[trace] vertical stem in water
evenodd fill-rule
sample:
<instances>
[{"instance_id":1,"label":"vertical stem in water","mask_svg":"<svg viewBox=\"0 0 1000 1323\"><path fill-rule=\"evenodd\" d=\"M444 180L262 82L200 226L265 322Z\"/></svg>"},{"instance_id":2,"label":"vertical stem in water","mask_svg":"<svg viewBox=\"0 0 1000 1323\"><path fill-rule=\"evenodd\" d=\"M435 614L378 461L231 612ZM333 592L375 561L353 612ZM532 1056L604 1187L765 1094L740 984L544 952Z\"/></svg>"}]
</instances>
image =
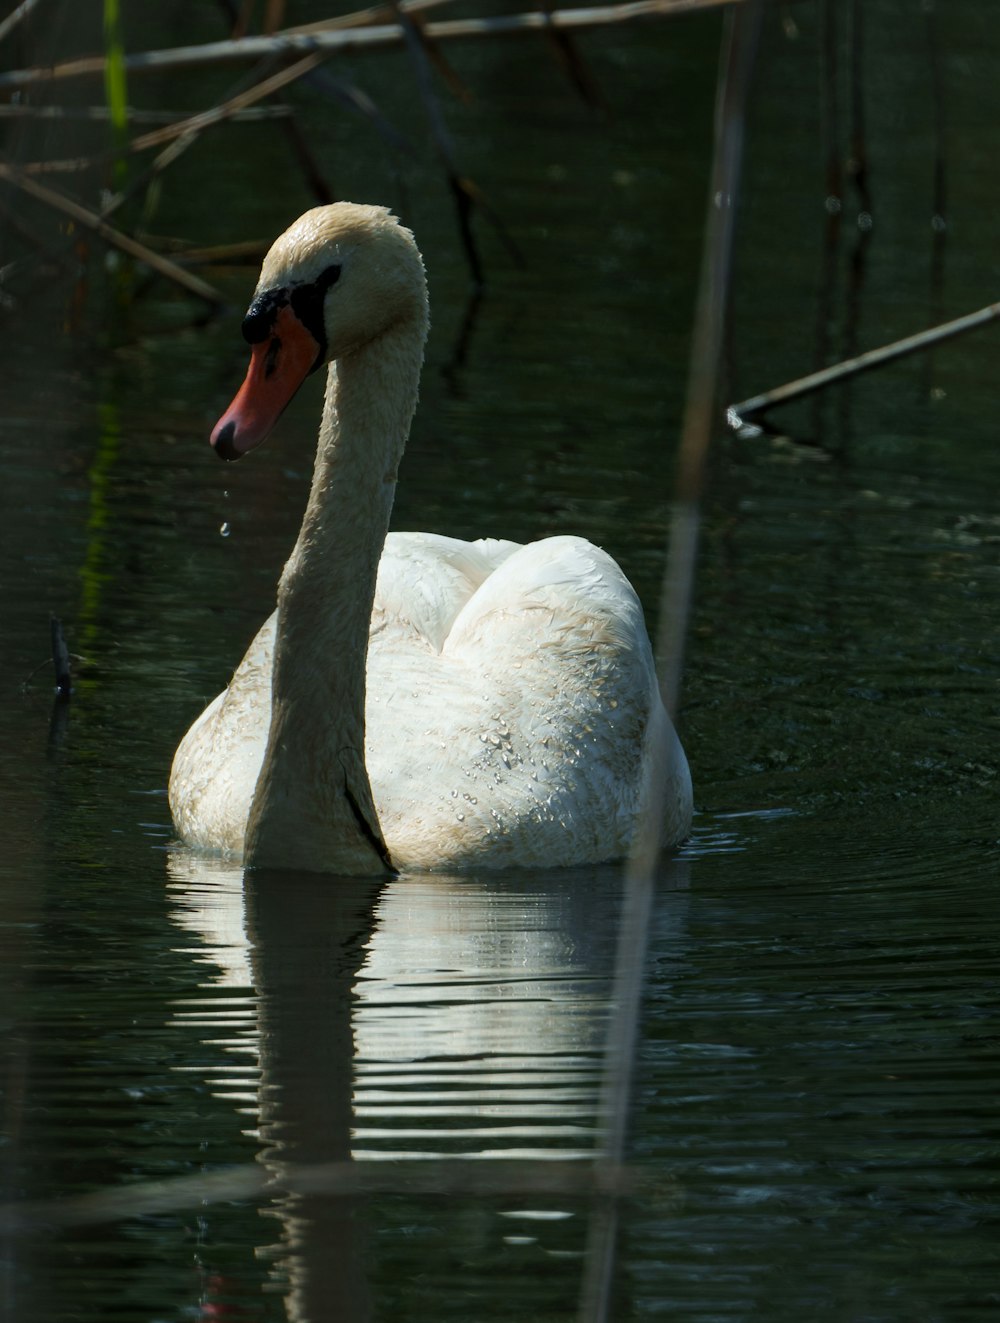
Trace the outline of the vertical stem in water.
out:
<instances>
[{"instance_id":1,"label":"vertical stem in water","mask_svg":"<svg viewBox=\"0 0 1000 1323\"><path fill-rule=\"evenodd\" d=\"M947 125L945 83L943 71L944 57L941 47L941 39L933 3L925 5L925 13L934 137L934 166L931 220L930 303L929 321L934 325L943 321L943 300L947 230L948 198L947 181ZM926 398L932 387L933 355L929 354L925 357L923 387Z\"/></svg>"},{"instance_id":2,"label":"vertical stem in water","mask_svg":"<svg viewBox=\"0 0 1000 1323\"><path fill-rule=\"evenodd\" d=\"M123 187L126 175L126 164L125 151L128 135L127 91L119 0L104 0L105 82L105 94L110 116L114 146L117 154L114 164L113 186L119 190Z\"/></svg>"},{"instance_id":3,"label":"vertical stem in water","mask_svg":"<svg viewBox=\"0 0 1000 1323\"><path fill-rule=\"evenodd\" d=\"M696 562L702 488L709 444L718 420L719 380L729 302L736 205L742 159L745 111L763 12L763 0L750 0L727 13L715 113L714 150L699 290L694 322L686 408L683 421L656 647L661 694L672 720L676 715ZM604 1058L600 1115L602 1138L597 1157L599 1170L615 1171L625 1158L649 928L651 924L665 802L665 776L654 785L653 759L647 756L647 812L626 868L624 901L619 933L612 1007ZM610 1317L619 1213L614 1182L610 1194L593 1207L579 1309L580 1323L602 1323Z\"/></svg>"},{"instance_id":4,"label":"vertical stem in water","mask_svg":"<svg viewBox=\"0 0 1000 1323\"><path fill-rule=\"evenodd\" d=\"M109 112L113 147L115 154L111 174L110 187L119 199L123 196L127 178L128 113L127 108L127 87L119 0L104 0L104 35L106 60L104 74L105 94ZM131 262L117 263L113 268L113 291L119 310L124 311L131 300L133 268Z\"/></svg>"},{"instance_id":5,"label":"vertical stem in water","mask_svg":"<svg viewBox=\"0 0 1000 1323\"><path fill-rule=\"evenodd\" d=\"M814 365L816 371L829 365L835 319L837 282L844 197L844 179L840 138L840 113L838 39L837 17L840 9L839 0L823 0L820 57L820 121L825 173L825 221L817 314ZM818 394L813 403L813 431L818 441L823 439L826 405Z\"/></svg>"}]
</instances>

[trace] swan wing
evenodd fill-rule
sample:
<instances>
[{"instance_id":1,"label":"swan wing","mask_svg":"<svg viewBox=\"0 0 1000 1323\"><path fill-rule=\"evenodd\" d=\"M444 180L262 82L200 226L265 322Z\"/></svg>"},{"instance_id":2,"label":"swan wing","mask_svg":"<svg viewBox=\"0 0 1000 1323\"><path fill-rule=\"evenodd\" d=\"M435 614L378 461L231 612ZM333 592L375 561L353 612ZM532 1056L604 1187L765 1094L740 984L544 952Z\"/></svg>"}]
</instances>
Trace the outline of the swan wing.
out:
<instances>
[{"instance_id":1,"label":"swan wing","mask_svg":"<svg viewBox=\"0 0 1000 1323\"><path fill-rule=\"evenodd\" d=\"M242 854L247 817L267 743L271 709L271 675L277 620L275 611L260 628L226 690L219 694L190 728L176 751L170 774L169 798L175 824L182 838L190 844L234 855Z\"/></svg>"},{"instance_id":2,"label":"swan wing","mask_svg":"<svg viewBox=\"0 0 1000 1323\"><path fill-rule=\"evenodd\" d=\"M651 651L638 598L619 567L606 553L581 538L557 537L526 545L494 540L469 542L428 534L389 534L379 569L368 653L366 757L375 802L393 861L405 868L544 866L605 860L627 852L642 807L642 739L651 729L656 750L667 763L671 790L665 838L677 841L691 822L691 788L684 754L660 703ZM179 833L192 845L241 854L247 817L267 741L276 612L259 631L228 686L194 723L178 749L171 772L170 799Z\"/></svg>"},{"instance_id":3,"label":"swan wing","mask_svg":"<svg viewBox=\"0 0 1000 1323\"><path fill-rule=\"evenodd\" d=\"M436 652L440 651L460 611L500 565L520 548L517 543L491 539L469 542L440 535L418 532L396 532L388 534L379 565L371 628L373 634L385 631L403 647L403 639L419 645L421 640Z\"/></svg>"},{"instance_id":4,"label":"swan wing","mask_svg":"<svg viewBox=\"0 0 1000 1323\"><path fill-rule=\"evenodd\" d=\"M250 806L266 748L271 712L271 677L277 622L276 611L262 626L236 670L228 688L216 697L192 725L177 749L171 770L168 798L180 837L192 845L237 856L242 854ZM512 542L491 539L469 542L427 533L390 533L387 538L379 567L371 630L388 662L389 684L407 671L407 659L437 651L461 608L488 577L518 546ZM369 682L369 708L379 701ZM427 690L423 674L417 680L418 689Z\"/></svg>"},{"instance_id":5,"label":"swan wing","mask_svg":"<svg viewBox=\"0 0 1000 1323\"><path fill-rule=\"evenodd\" d=\"M654 732L658 754L669 760L672 805L666 830L673 841L685 834L690 818L690 783L682 752L660 703L651 651L638 598L618 566L605 552L580 538L558 537L506 551L457 611L439 650L412 637L407 647L373 633L369 654L367 759L373 792L394 859L403 866L456 868L473 863L499 867L580 863L620 856L627 851L642 807L642 742L648 728Z\"/></svg>"}]
</instances>

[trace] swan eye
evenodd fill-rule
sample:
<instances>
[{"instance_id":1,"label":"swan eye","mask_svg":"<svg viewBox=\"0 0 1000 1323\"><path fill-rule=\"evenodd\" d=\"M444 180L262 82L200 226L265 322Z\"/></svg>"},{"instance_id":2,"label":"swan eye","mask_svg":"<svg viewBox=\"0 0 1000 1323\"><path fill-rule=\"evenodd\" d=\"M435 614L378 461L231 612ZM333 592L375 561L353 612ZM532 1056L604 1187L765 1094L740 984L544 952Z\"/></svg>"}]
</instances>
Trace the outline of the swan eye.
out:
<instances>
[{"instance_id":1,"label":"swan eye","mask_svg":"<svg viewBox=\"0 0 1000 1323\"><path fill-rule=\"evenodd\" d=\"M317 343L318 349L316 361L310 371L315 371L326 361L327 345L324 312L324 302L327 291L338 279L341 273L341 264L330 264L313 282L266 290L254 298L242 323L242 336L249 345L261 343L273 333L277 312L290 303L292 312Z\"/></svg>"},{"instance_id":2,"label":"swan eye","mask_svg":"<svg viewBox=\"0 0 1000 1323\"><path fill-rule=\"evenodd\" d=\"M335 263L329 266L312 282L295 286L291 289L290 299L291 307L298 319L314 338L320 348L313 372L326 360L327 346L324 307L326 293L339 279L342 265Z\"/></svg>"}]
</instances>

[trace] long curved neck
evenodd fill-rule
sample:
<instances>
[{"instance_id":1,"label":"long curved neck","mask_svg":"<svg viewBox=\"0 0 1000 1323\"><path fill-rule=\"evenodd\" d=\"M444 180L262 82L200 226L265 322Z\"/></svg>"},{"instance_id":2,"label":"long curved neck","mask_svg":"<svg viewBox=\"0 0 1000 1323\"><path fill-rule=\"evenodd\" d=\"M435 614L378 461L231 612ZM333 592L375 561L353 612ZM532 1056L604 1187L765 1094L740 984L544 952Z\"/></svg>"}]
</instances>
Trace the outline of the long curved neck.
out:
<instances>
[{"instance_id":1,"label":"long curved neck","mask_svg":"<svg viewBox=\"0 0 1000 1323\"><path fill-rule=\"evenodd\" d=\"M399 324L330 367L311 492L298 539L282 575L278 595L278 623L272 677L272 714L268 742L248 821L245 857L249 865L357 875L391 871L391 865L378 823L365 764L365 682L368 638L377 570L392 507L398 468L416 403L426 321L417 319Z\"/></svg>"}]
</instances>

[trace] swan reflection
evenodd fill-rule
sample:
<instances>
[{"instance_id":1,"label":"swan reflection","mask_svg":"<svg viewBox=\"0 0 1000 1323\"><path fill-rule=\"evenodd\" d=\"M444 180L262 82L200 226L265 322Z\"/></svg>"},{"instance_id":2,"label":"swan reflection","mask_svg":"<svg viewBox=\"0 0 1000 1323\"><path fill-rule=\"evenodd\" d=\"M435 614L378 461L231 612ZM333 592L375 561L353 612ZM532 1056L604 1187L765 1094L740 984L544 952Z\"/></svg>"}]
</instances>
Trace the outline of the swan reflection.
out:
<instances>
[{"instance_id":1,"label":"swan reflection","mask_svg":"<svg viewBox=\"0 0 1000 1323\"><path fill-rule=\"evenodd\" d=\"M583 887L584 896L566 886L478 877L473 879L414 878L388 883L378 901L375 931L355 988L354 1156L364 1158L449 1156L590 1157L595 1143L594 1118L607 1004L612 909L607 890Z\"/></svg>"},{"instance_id":2,"label":"swan reflection","mask_svg":"<svg viewBox=\"0 0 1000 1323\"><path fill-rule=\"evenodd\" d=\"M431 1174L426 1159L475 1161L483 1174L515 1162L547 1160L553 1183L516 1205L538 1243L555 1237L553 1253L566 1257L565 1223L579 1204L560 1194L560 1163L593 1158L599 1135L597 1112L622 886L617 868L522 874L332 880L309 874L245 875L240 867L178 851L168 858L172 915L183 935L183 949L205 965L199 995L176 1007L178 1017L232 1057L232 1066L211 1070L210 1085L255 1117L259 1160L282 1188L267 1210L279 1223L278 1244L261 1252L284 1280L290 1318L325 1318L335 1297L340 1319L368 1318L368 1291L359 1265L372 1256L350 1198L303 1192L288 1174L332 1163L339 1170L382 1172L403 1190L415 1169ZM494 1239L509 1244L514 1229L497 1211Z\"/></svg>"},{"instance_id":3,"label":"swan reflection","mask_svg":"<svg viewBox=\"0 0 1000 1323\"><path fill-rule=\"evenodd\" d=\"M334 1146L354 1159L421 1157L591 1157L594 1145L596 1105L620 887L615 869L597 869L558 875L405 876L383 883L284 876L244 883L242 867L177 851L169 859L173 920L196 940L182 948L205 965L204 999L177 1007L177 1015L238 1055L260 1050L260 1119L272 1143L287 1143L291 1098L275 1103L281 1091L342 1096L349 1143ZM324 1125L321 1138L306 1132L313 1118L300 1114L295 1142L331 1158L333 1137Z\"/></svg>"}]
</instances>

